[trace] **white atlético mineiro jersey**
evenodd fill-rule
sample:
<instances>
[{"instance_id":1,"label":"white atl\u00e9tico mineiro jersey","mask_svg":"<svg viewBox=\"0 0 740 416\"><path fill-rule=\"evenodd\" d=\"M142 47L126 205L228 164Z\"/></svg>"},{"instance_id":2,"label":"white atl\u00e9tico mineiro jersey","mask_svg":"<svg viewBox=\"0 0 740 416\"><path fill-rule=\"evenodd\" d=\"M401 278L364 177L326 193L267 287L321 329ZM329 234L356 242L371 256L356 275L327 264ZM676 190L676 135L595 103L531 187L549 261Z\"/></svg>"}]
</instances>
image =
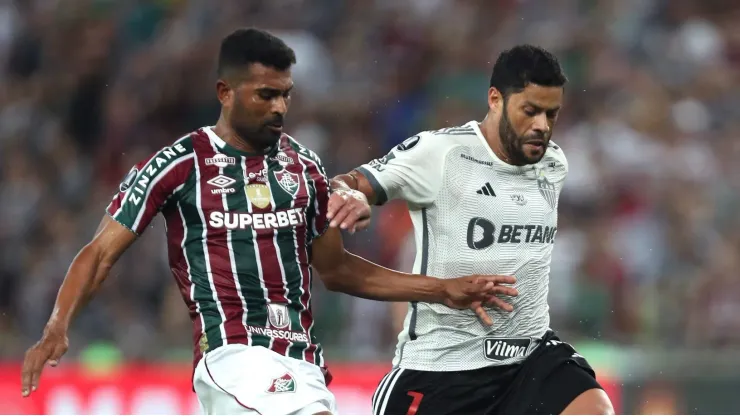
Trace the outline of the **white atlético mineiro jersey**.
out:
<instances>
[{"instance_id":1,"label":"white atl\u00e9tico mineiro jersey","mask_svg":"<svg viewBox=\"0 0 740 416\"><path fill-rule=\"evenodd\" d=\"M413 272L440 278L451 278L474 274L512 275L517 278L518 297L505 299L515 306L511 313L488 309L495 325L489 327L482 323L471 310L454 310L442 304L411 303L399 339L393 364L402 368L426 371L460 371L521 362L538 344L540 339L549 328L548 292L550 264L557 227L558 198L568 171L568 164L561 149L551 141L542 161L534 165L514 166L501 161L490 148L474 120L462 126L421 133L406 140L385 156L357 169L370 180L380 203L390 199L402 199L407 202L414 228L417 251Z\"/></svg>"}]
</instances>

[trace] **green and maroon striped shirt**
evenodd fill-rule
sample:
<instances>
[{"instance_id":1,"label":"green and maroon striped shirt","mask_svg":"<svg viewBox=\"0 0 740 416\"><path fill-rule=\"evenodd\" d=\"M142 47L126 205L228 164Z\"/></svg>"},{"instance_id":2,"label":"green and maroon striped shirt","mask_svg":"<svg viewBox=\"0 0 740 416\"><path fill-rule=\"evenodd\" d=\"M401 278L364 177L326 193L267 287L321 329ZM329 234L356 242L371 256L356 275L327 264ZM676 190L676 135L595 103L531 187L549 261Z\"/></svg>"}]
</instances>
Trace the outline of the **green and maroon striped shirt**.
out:
<instances>
[{"instance_id":1,"label":"green and maroon striped shirt","mask_svg":"<svg viewBox=\"0 0 740 416\"><path fill-rule=\"evenodd\" d=\"M235 343L266 347L280 354L325 366L321 347L312 334L311 289L313 274L310 262L310 243L327 229L326 209L330 190L325 172L318 155L284 134L276 146L265 155L248 154L231 147L216 135L208 126L180 139L132 168L107 210L111 218L140 235L159 211L165 217L170 268L188 307L193 324L196 364L204 352Z\"/></svg>"}]
</instances>

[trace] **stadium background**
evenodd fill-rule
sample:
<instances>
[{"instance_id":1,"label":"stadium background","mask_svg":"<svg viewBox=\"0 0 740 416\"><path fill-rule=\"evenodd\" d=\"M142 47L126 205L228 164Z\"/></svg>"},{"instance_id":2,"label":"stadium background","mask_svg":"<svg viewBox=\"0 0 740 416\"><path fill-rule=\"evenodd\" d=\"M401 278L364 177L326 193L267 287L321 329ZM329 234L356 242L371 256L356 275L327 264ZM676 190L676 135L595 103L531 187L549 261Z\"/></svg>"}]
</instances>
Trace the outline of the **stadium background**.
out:
<instances>
[{"instance_id":1,"label":"stadium background","mask_svg":"<svg viewBox=\"0 0 740 416\"><path fill-rule=\"evenodd\" d=\"M124 256L99 294L74 324L69 352L60 368L46 371L38 394L21 401L18 370L25 349L39 337L60 283L74 254L91 236L114 189L134 162L192 129L215 122L219 108L214 93L214 65L220 38L234 28L252 24L275 32L297 51L296 87L286 131L321 155L331 175L344 172L384 152L414 132L481 119L486 110L486 91L493 61L501 49L530 41L558 54L570 78L564 110L554 136L570 160L570 176L561 201L561 217L551 276L552 325L598 369L619 411L630 413L737 413L740 409L740 259L740 164L735 163L740 149L740 5L731 0L225 0L155 1L133 0L3 0L0 6L0 335L0 413L183 413L197 410L189 387L191 327L168 269L161 220ZM319 331L337 379L333 386L343 413L368 412L371 391L389 364L398 325L398 307L328 293L317 283L315 302ZM409 271L414 249L404 205L394 204L376 210L372 230L347 238L352 250L383 265Z\"/></svg>"}]
</instances>

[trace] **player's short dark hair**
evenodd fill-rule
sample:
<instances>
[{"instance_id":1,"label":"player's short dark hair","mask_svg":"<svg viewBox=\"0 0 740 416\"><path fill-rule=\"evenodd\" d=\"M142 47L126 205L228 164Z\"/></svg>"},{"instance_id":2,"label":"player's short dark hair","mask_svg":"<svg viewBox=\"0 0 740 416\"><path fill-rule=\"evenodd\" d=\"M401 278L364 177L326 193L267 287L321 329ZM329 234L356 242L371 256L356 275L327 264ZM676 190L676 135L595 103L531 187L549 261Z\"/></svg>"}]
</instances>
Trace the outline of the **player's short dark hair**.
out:
<instances>
[{"instance_id":1,"label":"player's short dark hair","mask_svg":"<svg viewBox=\"0 0 740 416\"><path fill-rule=\"evenodd\" d=\"M532 84L548 87L563 87L567 82L567 78L563 72L558 59L551 53L540 47L526 44L516 46L501 53L494 66L490 81L490 87L494 87L506 98L512 93L521 92L527 85Z\"/></svg>"},{"instance_id":2,"label":"player's short dark hair","mask_svg":"<svg viewBox=\"0 0 740 416\"><path fill-rule=\"evenodd\" d=\"M217 72L219 77L224 77L233 71L246 69L249 65L257 63L282 71L289 69L296 61L295 53L283 40L265 31L253 28L245 28L234 31L222 40L219 56Z\"/></svg>"}]
</instances>

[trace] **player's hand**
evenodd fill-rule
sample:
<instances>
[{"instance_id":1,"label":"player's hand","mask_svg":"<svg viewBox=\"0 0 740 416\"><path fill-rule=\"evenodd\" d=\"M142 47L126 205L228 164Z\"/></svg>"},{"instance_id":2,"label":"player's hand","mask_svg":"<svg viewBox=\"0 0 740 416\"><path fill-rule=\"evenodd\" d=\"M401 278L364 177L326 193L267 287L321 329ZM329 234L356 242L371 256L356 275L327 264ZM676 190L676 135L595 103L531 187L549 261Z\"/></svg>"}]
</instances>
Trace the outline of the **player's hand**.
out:
<instances>
[{"instance_id":1,"label":"player's hand","mask_svg":"<svg viewBox=\"0 0 740 416\"><path fill-rule=\"evenodd\" d=\"M480 275L474 275L459 278L443 280L446 287L446 298L444 303L451 308L460 309L472 309L481 320L487 325L492 325L493 321L485 310L483 306L493 306L508 312L513 311L513 306L502 299L498 298L499 295L512 296L517 296L518 292L515 288L508 286L502 286L505 284L515 284L516 278L512 276L506 276L492 275L488 276Z\"/></svg>"},{"instance_id":2,"label":"player's hand","mask_svg":"<svg viewBox=\"0 0 740 416\"><path fill-rule=\"evenodd\" d=\"M352 233L367 229L370 224L371 216L371 208L366 197L362 192L351 189L338 189L333 191L328 203L327 213L327 217L330 221L330 227L339 227Z\"/></svg>"},{"instance_id":3,"label":"player's hand","mask_svg":"<svg viewBox=\"0 0 740 416\"><path fill-rule=\"evenodd\" d=\"M41 340L34 345L26 352L22 368L22 393L23 397L27 397L38 388L39 380L43 368L47 364L53 367L57 366L61 358L66 352L68 348L68 339L65 331L47 330Z\"/></svg>"}]
</instances>

